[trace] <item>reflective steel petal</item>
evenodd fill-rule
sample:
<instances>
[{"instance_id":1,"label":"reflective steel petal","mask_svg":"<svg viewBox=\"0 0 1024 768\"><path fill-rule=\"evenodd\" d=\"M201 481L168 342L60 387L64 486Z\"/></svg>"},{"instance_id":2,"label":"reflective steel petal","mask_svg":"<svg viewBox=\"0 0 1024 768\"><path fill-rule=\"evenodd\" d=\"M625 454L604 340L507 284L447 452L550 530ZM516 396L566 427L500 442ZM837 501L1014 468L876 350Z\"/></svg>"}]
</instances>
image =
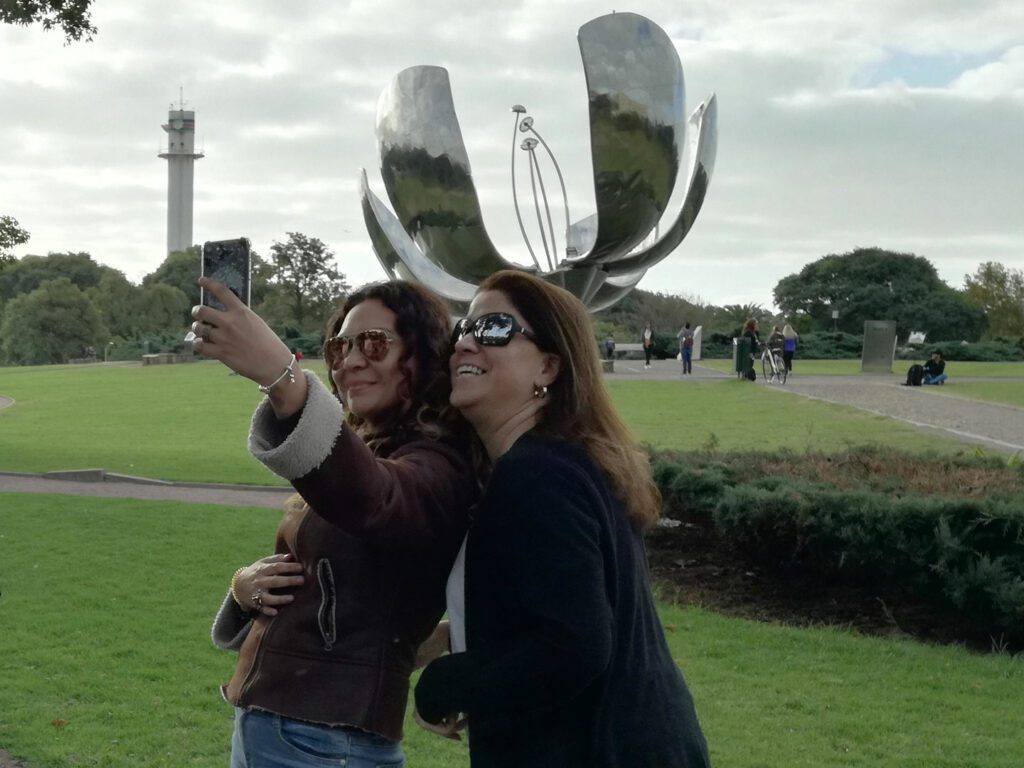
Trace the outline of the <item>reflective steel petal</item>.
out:
<instances>
[{"instance_id":1,"label":"reflective steel petal","mask_svg":"<svg viewBox=\"0 0 1024 768\"><path fill-rule=\"evenodd\" d=\"M595 312L610 307L626 296L640 281L646 273L646 269L640 271L607 278L596 294L587 303L588 311Z\"/></svg>"},{"instance_id":2,"label":"reflective steel petal","mask_svg":"<svg viewBox=\"0 0 1024 768\"><path fill-rule=\"evenodd\" d=\"M377 130L383 178L391 203L403 228L427 257L449 274L461 280L477 283L495 271L507 268L524 268L506 261L498 254L485 230L468 159L454 107L447 70L440 67L418 66L401 71L382 94L378 105Z\"/></svg>"},{"instance_id":3,"label":"reflective steel petal","mask_svg":"<svg viewBox=\"0 0 1024 768\"><path fill-rule=\"evenodd\" d=\"M579 43L589 94L592 158L599 225L594 249L572 260L600 264L622 258L652 231L665 210L675 184L685 127L685 98L683 74L677 51L665 32L648 19L633 13L616 13L594 19L579 28Z\"/></svg>"},{"instance_id":4,"label":"reflective steel petal","mask_svg":"<svg viewBox=\"0 0 1024 768\"><path fill-rule=\"evenodd\" d=\"M430 288L459 309L464 309L471 300L476 289L476 285L455 278L425 256L403 229L397 218L369 188L364 169L361 173L360 187L364 220L370 234L372 246L379 261L390 277L417 281Z\"/></svg>"},{"instance_id":5,"label":"reflective steel petal","mask_svg":"<svg viewBox=\"0 0 1024 768\"><path fill-rule=\"evenodd\" d=\"M649 268L670 254L684 239L693 225L704 201L715 160L717 148L717 103L714 93L695 110L689 121L689 137L690 141L687 186L683 204L677 217L662 237L648 249L634 253L610 263L606 267L615 276Z\"/></svg>"}]
</instances>

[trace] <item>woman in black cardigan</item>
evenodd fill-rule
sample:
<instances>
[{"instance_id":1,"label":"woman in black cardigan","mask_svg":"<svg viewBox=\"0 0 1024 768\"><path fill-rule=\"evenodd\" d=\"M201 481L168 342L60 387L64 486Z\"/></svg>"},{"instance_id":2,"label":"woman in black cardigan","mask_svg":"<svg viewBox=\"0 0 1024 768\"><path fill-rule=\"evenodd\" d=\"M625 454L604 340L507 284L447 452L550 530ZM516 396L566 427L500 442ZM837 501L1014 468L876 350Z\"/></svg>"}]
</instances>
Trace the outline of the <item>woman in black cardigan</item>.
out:
<instances>
[{"instance_id":1,"label":"woman in black cardigan","mask_svg":"<svg viewBox=\"0 0 1024 768\"><path fill-rule=\"evenodd\" d=\"M465 606L449 606L449 615L465 619L452 625L453 648L467 650L440 657L427 666L415 691L418 717L436 732L451 736L468 721L472 766L686 768L710 765L691 696L667 646L650 589L641 530L658 519L661 501L645 455L637 449L603 385L589 317L581 303L566 291L519 272L499 272L484 282L472 303L469 317L456 325L451 401L474 426L493 470L464 547ZM459 562L449 583L449 596L460 593Z\"/></svg>"}]
</instances>

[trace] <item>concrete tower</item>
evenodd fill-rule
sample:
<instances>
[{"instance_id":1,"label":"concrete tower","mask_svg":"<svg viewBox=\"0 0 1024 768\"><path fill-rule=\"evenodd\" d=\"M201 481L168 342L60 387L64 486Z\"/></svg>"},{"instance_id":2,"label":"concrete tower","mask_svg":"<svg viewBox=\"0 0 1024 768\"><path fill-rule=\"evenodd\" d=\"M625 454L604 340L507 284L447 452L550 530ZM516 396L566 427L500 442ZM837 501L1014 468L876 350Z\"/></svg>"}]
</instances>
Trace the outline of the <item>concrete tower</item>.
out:
<instances>
[{"instance_id":1,"label":"concrete tower","mask_svg":"<svg viewBox=\"0 0 1024 768\"><path fill-rule=\"evenodd\" d=\"M195 160L204 157L204 153L195 151L195 111L185 111L183 101L178 109L169 110L168 123L161 127L168 135L167 150L158 155L168 161L167 252L182 251L193 245L193 177Z\"/></svg>"}]
</instances>

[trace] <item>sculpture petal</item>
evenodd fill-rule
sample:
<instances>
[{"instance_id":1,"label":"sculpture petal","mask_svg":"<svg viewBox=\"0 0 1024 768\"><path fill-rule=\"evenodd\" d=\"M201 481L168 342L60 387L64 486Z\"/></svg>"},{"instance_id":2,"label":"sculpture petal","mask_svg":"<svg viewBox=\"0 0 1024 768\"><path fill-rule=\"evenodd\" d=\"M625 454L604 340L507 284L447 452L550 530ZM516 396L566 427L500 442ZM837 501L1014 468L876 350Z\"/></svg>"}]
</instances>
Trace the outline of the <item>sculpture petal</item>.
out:
<instances>
[{"instance_id":1,"label":"sculpture petal","mask_svg":"<svg viewBox=\"0 0 1024 768\"><path fill-rule=\"evenodd\" d=\"M681 243L692 227L704 201L715 161L717 146L717 103L715 95L711 94L708 99L695 110L689 121L689 138L690 142L687 186L683 204L677 217L662 237L649 248L605 265L612 275L620 275L649 268L667 256Z\"/></svg>"},{"instance_id":2,"label":"sculpture petal","mask_svg":"<svg viewBox=\"0 0 1024 768\"><path fill-rule=\"evenodd\" d=\"M402 227L397 218L369 188L365 170L361 170L360 189L364 218L374 251L383 268L390 277L416 281L431 289L449 302L457 312L464 312L475 292L476 286L453 277L427 258L418 248Z\"/></svg>"},{"instance_id":3,"label":"sculpture petal","mask_svg":"<svg viewBox=\"0 0 1024 768\"><path fill-rule=\"evenodd\" d=\"M566 264L553 271L539 275L543 279L567 290L578 298L586 305L597 293L608 277L607 272L596 266L582 266L571 267Z\"/></svg>"},{"instance_id":4,"label":"sculpture petal","mask_svg":"<svg viewBox=\"0 0 1024 768\"><path fill-rule=\"evenodd\" d=\"M505 261L496 250L485 229L468 159L454 107L448 74L444 67L418 66L401 71L383 92L378 105L377 130L383 178L391 203L402 226L426 257L450 275L460 280L478 283L497 270L511 268L534 270Z\"/></svg>"},{"instance_id":5,"label":"sculpture petal","mask_svg":"<svg viewBox=\"0 0 1024 768\"><path fill-rule=\"evenodd\" d=\"M646 269L640 271L607 278L598 291L587 303L588 310L593 313L612 306L627 295L640 281L646 273Z\"/></svg>"},{"instance_id":6,"label":"sculpture petal","mask_svg":"<svg viewBox=\"0 0 1024 768\"><path fill-rule=\"evenodd\" d=\"M633 13L616 13L594 19L579 28L579 42L589 94L592 156L599 226L594 246L589 252L568 260L592 264L612 262L624 256L653 230L665 210L675 184L680 162L680 148L685 130L685 101L683 71L675 48L666 33L650 20Z\"/></svg>"}]
</instances>

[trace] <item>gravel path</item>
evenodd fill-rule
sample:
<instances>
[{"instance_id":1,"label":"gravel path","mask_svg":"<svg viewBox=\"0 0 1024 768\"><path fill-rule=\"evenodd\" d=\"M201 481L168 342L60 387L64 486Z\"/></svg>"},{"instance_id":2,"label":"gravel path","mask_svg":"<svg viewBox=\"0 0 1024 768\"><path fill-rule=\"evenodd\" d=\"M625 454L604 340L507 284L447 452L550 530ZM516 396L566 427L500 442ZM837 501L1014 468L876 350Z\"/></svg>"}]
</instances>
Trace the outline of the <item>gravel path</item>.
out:
<instances>
[{"instance_id":1,"label":"gravel path","mask_svg":"<svg viewBox=\"0 0 1024 768\"><path fill-rule=\"evenodd\" d=\"M955 388L955 383L939 386L905 387L895 377L859 375L855 376L794 376L783 386L785 390L811 398L841 404L908 423L931 432L1005 451L1024 451L1024 409L1009 405L977 401L946 394L946 390Z\"/></svg>"}]
</instances>

